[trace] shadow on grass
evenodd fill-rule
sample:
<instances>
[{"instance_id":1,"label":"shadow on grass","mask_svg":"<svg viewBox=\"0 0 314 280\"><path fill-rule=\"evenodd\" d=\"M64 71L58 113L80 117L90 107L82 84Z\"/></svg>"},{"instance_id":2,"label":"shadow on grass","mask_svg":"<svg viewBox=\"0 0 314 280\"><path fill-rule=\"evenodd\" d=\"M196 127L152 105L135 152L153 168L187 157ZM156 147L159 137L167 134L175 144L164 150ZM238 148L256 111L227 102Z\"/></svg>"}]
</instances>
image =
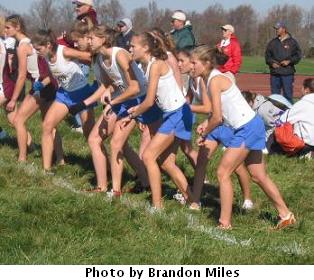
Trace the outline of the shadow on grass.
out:
<instances>
[{"instance_id":1,"label":"shadow on grass","mask_svg":"<svg viewBox=\"0 0 314 280\"><path fill-rule=\"evenodd\" d=\"M6 138L0 140L0 145L2 146L6 145L13 149L17 149L18 148L17 141L16 137L12 138L14 137L7 136Z\"/></svg>"}]
</instances>

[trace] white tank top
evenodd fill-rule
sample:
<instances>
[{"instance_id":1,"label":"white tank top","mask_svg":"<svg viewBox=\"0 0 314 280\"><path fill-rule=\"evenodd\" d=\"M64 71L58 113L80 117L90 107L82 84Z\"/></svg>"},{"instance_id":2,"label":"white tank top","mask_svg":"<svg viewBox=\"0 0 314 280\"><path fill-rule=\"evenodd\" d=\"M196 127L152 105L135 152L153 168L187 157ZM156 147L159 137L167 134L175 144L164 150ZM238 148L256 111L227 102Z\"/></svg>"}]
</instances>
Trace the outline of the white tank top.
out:
<instances>
[{"instance_id":1,"label":"white tank top","mask_svg":"<svg viewBox=\"0 0 314 280\"><path fill-rule=\"evenodd\" d=\"M227 76L223 74L219 71L217 69L213 69L208 79L207 84L208 89L211 79L218 75L222 75L228 78L232 83L231 87L227 90L221 93L221 98L223 119L225 124L230 126L235 129L236 129L244 125L254 118L255 114L253 110L246 101L242 95L239 89L233 81Z\"/></svg>"},{"instance_id":2,"label":"white tank top","mask_svg":"<svg viewBox=\"0 0 314 280\"><path fill-rule=\"evenodd\" d=\"M38 56L36 51L33 47L29 38L23 38L23 39L19 41L19 46L23 43L28 44L31 46L32 50L32 54L27 56L27 71L31 76L33 79L38 80L40 76L38 65Z\"/></svg>"},{"instance_id":3,"label":"white tank top","mask_svg":"<svg viewBox=\"0 0 314 280\"><path fill-rule=\"evenodd\" d=\"M170 112L175 110L183 106L186 102L185 98L175 79L173 71L170 66L168 66L169 70L168 73L160 77L158 83L156 95L156 103L160 109L164 112ZM154 58L148 63L147 70L145 76L148 82L149 80L150 70L153 63L155 60Z\"/></svg>"},{"instance_id":4,"label":"white tank top","mask_svg":"<svg viewBox=\"0 0 314 280\"><path fill-rule=\"evenodd\" d=\"M59 86L65 90L70 92L78 90L86 86L88 82L87 79L78 63L70 60L65 59L63 53L64 46L59 45L57 49L57 58L55 63L48 62L50 70L53 76L57 79Z\"/></svg>"},{"instance_id":5,"label":"white tank top","mask_svg":"<svg viewBox=\"0 0 314 280\"><path fill-rule=\"evenodd\" d=\"M196 88L194 84L194 80L191 76L189 79L189 88L192 92L193 96L193 99L198 103L202 104L203 100L202 99L202 91L200 83L201 83L201 77L197 77L196 84Z\"/></svg>"},{"instance_id":6,"label":"white tank top","mask_svg":"<svg viewBox=\"0 0 314 280\"><path fill-rule=\"evenodd\" d=\"M4 43L2 39L0 37L0 84L4 83L3 82L3 71L5 63L6 55L6 51Z\"/></svg>"},{"instance_id":7,"label":"white tank top","mask_svg":"<svg viewBox=\"0 0 314 280\"><path fill-rule=\"evenodd\" d=\"M113 99L119 95L124 91L125 91L128 86L127 81L123 73L123 72L119 66L117 60L117 55L120 50L127 52L127 51L121 48L117 47L113 47L112 51L111 64L109 67L105 65L102 55L98 55L98 62L103 70L105 70L110 79L111 79L114 86L116 90L112 96L112 100ZM146 94L146 81L144 75L144 73L139 68L135 61L132 61L131 66L140 87L140 92L139 92L137 97L142 96Z\"/></svg>"}]
</instances>

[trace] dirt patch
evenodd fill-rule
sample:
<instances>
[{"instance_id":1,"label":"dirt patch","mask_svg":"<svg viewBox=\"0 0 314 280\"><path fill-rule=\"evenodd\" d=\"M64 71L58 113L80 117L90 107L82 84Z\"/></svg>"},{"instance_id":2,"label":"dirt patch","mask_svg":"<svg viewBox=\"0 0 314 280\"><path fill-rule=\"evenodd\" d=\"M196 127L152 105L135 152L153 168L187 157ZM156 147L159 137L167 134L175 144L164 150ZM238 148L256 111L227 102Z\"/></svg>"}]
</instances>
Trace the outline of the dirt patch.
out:
<instances>
[{"instance_id":1,"label":"dirt patch","mask_svg":"<svg viewBox=\"0 0 314 280\"><path fill-rule=\"evenodd\" d=\"M270 95L270 75L268 74L259 74L243 73L239 73L236 77L238 85L241 90L248 90L259 93L263 95ZM304 79L309 77L310 76L295 75L294 90L294 97L300 97L301 93L302 83Z\"/></svg>"}]
</instances>

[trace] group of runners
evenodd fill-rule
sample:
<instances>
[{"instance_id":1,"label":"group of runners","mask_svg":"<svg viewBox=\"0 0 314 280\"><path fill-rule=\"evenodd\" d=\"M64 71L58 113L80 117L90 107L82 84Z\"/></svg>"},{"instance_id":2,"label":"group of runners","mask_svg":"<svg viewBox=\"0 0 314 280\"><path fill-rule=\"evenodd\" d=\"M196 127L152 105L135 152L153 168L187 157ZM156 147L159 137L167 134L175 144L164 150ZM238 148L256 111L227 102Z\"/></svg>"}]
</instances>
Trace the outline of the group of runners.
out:
<instances>
[{"instance_id":1,"label":"group of runners","mask_svg":"<svg viewBox=\"0 0 314 280\"><path fill-rule=\"evenodd\" d=\"M75 48L58 44L58 40L51 30L39 30L29 38L22 18L18 15L12 15L3 20L3 31L8 40L15 39L15 57L18 68L14 69L7 41L0 41L1 51L0 55L1 77L0 103L7 112L8 121L15 128L19 152L18 161L25 162L32 139L25 123L40 109L42 115L42 134L41 141L43 169L49 172L54 164L65 164L61 136L57 127L68 114L80 115L84 134L91 153L98 185L90 192L103 192L113 197L120 197L122 193L122 178L125 158L137 174L144 189L148 188L152 195L152 210L157 212L163 209L161 170L166 172L179 190L176 199L196 211L201 209L200 200L206 174L207 163L220 144L226 147L217 167L221 207L218 227L223 230L231 229L233 194L233 186L231 177L234 172L238 175L245 202L251 202L250 185L251 179L261 187L279 213L279 221L275 228L280 229L296 223L294 215L288 208L277 186L268 175L262 151L265 147L265 127L263 121L251 108L242 95L233 78L220 72L217 68L218 50L204 45L188 50L176 51L169 37L159 28L133 35L129 51L116 46L117 31L102 25L96 25L88 20L75 22L70 34ZM189 185L185 175L176 163L176 154L180 146L195 170L193 185ZM198 150L194 150L191 142L193 125L196 114L204 114L208 117L196 128ZM128 138L137 125L140 129L141 137L138 151L128 144ZM18 100L28 78L32 82L31 90L18 106ZM98 102L104 107L100 116L95 121L94 109ZM107 170L111 172L112 190L108 190ZM94 74L95 81L89 85L89 71ZM17 77L13 80L11 73L17 70ZM104 140L109 137L109 146L105 147ZM182 77L189 77L186 87Z\"/></svg>"}]
</instances>

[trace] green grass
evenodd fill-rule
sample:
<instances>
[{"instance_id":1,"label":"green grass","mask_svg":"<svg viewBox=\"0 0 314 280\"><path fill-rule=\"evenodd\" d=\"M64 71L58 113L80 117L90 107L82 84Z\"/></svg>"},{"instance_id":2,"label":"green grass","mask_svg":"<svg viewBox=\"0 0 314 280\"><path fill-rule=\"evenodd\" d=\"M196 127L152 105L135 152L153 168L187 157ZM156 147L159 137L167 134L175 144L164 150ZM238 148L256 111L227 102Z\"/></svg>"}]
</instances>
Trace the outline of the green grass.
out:
<instances>
[{"instance_id":1,"label":"green grass","mask_svg":"<svg viewBox=\"0 0 314 280\"><path fill-rule=\"evenodd\" d=\"M27 164L16 164L17 154L15 133L6 123L4 114L0 113L0 124L12 137L0 144L0 249L0 264L314 264L314 241L313 232L314 228L313 193L314 185L313 174L314 162L275 156L267 159L268 169L272 177L279 185L290 207L297 214L298 224L293 228L278 232L274 232L269 229L274 223L276 212L259 188L252 186L256 209L250 213L242 213L240 209L242 201L237 180L235 180L235 194L233 224L235 230L224 233L215 229L219 212L218 192L215 171L221 152L214 156L209 165L207 174L214 185L205 189L203 201L204 207L201 213L194 213L176 203L170 198L174 191L174 186L167 176L163 176L166 209L163 213L152 215L147 210L147 206L150 201L149 193L136 194L126 194L121 201L110 201L102 194L89 195L80 190L92 187L94 183L94 173L89 151L84 139L80 134L73 133L64 121L61 126L66 156L68 164L63 167L57 167L55 176L45 175L41 169L41 159L39 149L31 154ZM39 115L28 123L37 145L40 138L40 128ZM179 154L178 162L182 167L189 180L193 180L193 171L186 158ZM134 172L127 168L124 175L126 186L135 185L131 179ZM136 131L131 138L132 143L137 144L139 139Z\"/></svg>"},{"instance_id":2,"label":"green grass","mask_svg":"<svg viewBox=\"0 0 314 280\"><path fill-rule=\"evenodd\" d=\"M244 56L243 59L243 63L241 67L240 72L259 73L269 73L269 69L265 62L265 61L264 57L258 56ZM309 75L314 75L314 59L310 59L306 58L307 59L302 59L299 64L296 65L296 74Z\"/></svg>"}]
</instances>

